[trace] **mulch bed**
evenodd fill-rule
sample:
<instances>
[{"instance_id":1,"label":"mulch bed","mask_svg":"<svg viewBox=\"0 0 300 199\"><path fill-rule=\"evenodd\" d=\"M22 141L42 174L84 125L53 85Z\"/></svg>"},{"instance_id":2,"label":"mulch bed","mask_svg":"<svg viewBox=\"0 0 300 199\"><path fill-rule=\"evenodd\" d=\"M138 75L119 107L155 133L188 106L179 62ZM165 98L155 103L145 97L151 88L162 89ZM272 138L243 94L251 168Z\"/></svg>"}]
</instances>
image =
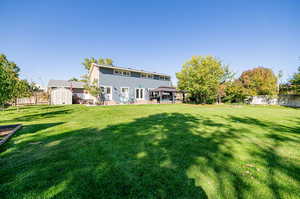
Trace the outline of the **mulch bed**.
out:
<instances>
[{"instance_id":1,"label":"mulch bed","mask_svg":"<svg viewBox=\"0 0 300 199\"><path fill-rule=\"evenodd\" d=\"M21 124L17 124L15 125L10 125L0 126L0 146L9 140L10 137L18 130L23 126Z\"/></svg>"}]
</instances>

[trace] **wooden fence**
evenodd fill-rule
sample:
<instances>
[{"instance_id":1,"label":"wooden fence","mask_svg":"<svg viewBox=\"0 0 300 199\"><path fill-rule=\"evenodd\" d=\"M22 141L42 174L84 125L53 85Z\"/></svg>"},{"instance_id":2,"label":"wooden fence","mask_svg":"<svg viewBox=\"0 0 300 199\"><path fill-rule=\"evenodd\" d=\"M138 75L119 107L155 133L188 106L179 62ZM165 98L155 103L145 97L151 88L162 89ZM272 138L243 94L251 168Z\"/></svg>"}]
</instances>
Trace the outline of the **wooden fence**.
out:
<instances>
[{"instance_id":1,"label":"wooden fence","mask_svg":"<svg viewBox=\"0 0 300 199\"><path fill-rule=\"evenodd\" d=\"M49 99L48 94L43 92L38 92L40 93L34 93L34 95L30 97L20 98L19 97L16 101L16 104L14 104L18 106L21 105L30 105L45 104L49 104Z\"/></svg>"}]
</instances>

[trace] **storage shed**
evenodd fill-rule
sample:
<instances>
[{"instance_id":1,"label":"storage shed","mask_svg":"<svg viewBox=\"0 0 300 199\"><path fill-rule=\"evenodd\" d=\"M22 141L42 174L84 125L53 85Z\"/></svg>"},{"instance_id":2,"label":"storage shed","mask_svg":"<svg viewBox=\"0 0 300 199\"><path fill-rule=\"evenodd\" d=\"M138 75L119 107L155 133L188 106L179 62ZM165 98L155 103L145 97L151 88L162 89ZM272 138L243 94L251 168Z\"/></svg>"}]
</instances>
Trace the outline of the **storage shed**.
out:
<instances>
[{"instance_id":1,"label":"storage shed","mask_svg":"<svg viewBox=\"0 0 300 199\"><path fill-rule=\"evenodd\" d=\"M51 104L55 105L72 104L72 91L70 89L64 88L54 88L56 89L52 89L50 93L51 98L50 101Z\"/></svg>"},{"instance_id":2,"label":"storage shed","mask_svg":"<svg viewBox=\"0 0 300 199\"><path fill-rule=\"evenodd\" d=\"M50 104L55 105L72 104L74 100L73 99L75 96L83 98L85 97L84 90L84 83L82 82L73 81L57 80L50 80L48 84L48 91L50 95Z\"/></svg>"}]
</instances>

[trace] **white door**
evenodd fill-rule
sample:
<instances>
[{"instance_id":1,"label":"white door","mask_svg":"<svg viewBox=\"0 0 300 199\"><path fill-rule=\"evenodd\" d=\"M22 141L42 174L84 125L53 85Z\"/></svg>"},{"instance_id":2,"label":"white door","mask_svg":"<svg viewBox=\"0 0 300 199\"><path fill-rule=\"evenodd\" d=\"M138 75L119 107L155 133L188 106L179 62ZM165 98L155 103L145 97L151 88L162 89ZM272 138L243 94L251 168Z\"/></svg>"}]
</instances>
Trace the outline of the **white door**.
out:
<instances>
[{"instance_id":1,"label":"white door","mask_svg":"<svg viewBox=\"0 0 300 199\"><path fill-rule=\"evenodd\" d=\"M104 97L105 100L108 101L112 100L112 86L101 86L101 89L103 93Z\"/></svg>"},{"instance_id":2,"label":"white door","mask_svg":"<svg viewBox=\"0 0 300 199\"><path fill-rule=\"evenodd\" d=\"M127 87L122 87L121 90L121 100L124 104L125 103L129 101L129 88Z\"/></svg>"},{"instance_id":3,"label":"white door","mask_svg":"<svg viewBox=\"0 0 300 199\"><path fill-rule=\"evenodd\" d=\"M143 100L144 98L144 93L145 95L144 90L144 88L136 88L135 93L135 98L138 100Z\"/></svg>"},{"instance_id":4,"label":"white door","mask_svg":"<svg viewBox=\"0 0 300 199\"><path fill-rule=\"evenodd\" d=\"M72 104L72 93L69 89L63 88L56 88L51 91L51 104L57 105L68 104Z\"/></svg>"}]
</instances>

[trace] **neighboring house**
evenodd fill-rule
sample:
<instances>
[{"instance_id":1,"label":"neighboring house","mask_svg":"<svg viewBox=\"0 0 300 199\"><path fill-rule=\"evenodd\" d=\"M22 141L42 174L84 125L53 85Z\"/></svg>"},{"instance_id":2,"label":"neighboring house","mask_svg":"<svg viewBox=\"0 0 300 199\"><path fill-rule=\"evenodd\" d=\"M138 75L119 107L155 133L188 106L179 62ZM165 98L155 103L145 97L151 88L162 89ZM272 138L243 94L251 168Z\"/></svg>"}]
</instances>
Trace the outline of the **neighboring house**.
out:
<instances>
[{"instance_id":1,"label":"neighboring house","mask_svg":"<svg viewBox=\"0 0 300 199\"><path fill-rule=\"evenodd\" d=\"M50 104L58 105L59 104L70 104L74 103L74 99L77 100L78 98L78 103L82 100L89 100L93 98L84 90L84 83L82 82L73 81L59 80L50 80L48 84L48 92L50 95Z\"/></svg>"},{"instance_id":2,"label":"neighboring house","mask_svg":"<svg viewBox=\"0 0 300 199\"><path fill-rule=\"evenodd\" d=\"M107 65L92 64L88 75L90 84L95 84L99 86L103 91L102 95L102 99L104 102L104 104L112 104L143 103L170 102L174 102L176 89L171 87L171 77L165 74L153 72L146 72L146 71Z\"/></svg>"}]
</instances>

